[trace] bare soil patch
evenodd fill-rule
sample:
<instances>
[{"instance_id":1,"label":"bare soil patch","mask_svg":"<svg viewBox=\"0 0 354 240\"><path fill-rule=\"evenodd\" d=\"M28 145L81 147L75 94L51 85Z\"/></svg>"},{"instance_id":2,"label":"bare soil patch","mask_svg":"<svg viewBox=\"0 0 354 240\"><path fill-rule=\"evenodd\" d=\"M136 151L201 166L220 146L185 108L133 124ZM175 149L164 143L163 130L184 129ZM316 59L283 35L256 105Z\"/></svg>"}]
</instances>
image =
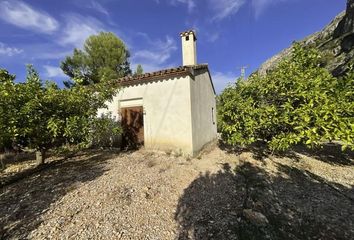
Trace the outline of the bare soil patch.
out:
<instances>
[{"instance_id":1,"label":"bare soil patch","mask_svg":"<svg viewBox=\"0 0 354 240\"><path fill-rule=\"evenodd\" d=\"M354 169L350 162L353 156L348 156L346 164L337 164L333 161L321 160L321 156L315 158L303 152L296 152L291 156L268 156L259 161L255 152L249 151L234 153L214 147L197 158L190 159L177 155L140 150L135 152L117 154L113 152L105 151L84 154L62 162L8 186L0 189L0 239L195 239L354 239L354 191Z\"/></svg>"}]
</instances>

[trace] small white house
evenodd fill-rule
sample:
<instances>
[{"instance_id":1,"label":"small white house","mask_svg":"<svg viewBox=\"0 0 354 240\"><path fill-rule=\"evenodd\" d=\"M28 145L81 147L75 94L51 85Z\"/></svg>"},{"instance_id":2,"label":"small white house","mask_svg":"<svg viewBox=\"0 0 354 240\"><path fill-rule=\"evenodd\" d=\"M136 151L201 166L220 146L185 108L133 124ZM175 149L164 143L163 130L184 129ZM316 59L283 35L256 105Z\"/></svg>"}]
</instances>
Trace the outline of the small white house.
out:
<instances>
[{"instance_id":1,"label":"small white house","mask_svg":"<svg viewBox=\"0 0 354 240\"><path fill-rule=\"evenodd\" d=\"M183 66L135 76L130 76L118 80L122 88L114 98L112 102L107 103L108 109L100 109L98 114L110 113L115 117L121 120L124 129L123 140L126 144L132 143L143 144L145 148L181 152L186 155L194 156L208 143L216 139L217 135L216 116L216 94L207 64L197 64L196 45L196 35L194 31L187 31L180 34L182 39L183 61Z\"/></svg>"}]
</instances>

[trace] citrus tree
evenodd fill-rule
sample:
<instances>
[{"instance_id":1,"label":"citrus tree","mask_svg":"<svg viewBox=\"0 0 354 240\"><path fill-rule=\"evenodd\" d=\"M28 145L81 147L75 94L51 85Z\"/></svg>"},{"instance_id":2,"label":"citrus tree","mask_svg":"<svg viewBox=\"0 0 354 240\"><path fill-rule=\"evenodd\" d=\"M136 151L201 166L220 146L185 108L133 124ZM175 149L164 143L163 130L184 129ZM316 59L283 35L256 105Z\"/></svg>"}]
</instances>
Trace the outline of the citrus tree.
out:
<instances>
[{"instance_id":1,"label":"citrus tree","mask_svg":"<svg viewBox=\"0 0 354 240\"><path fill-rule=\"evenodd\" d=\"M0 69L0 152L12 147L12 143L13 137L17 134L15 125L17 114L16 115L17 107L17 102L12 98L15 94L15 85L14 80L16 76L9 74L9 72L3 69Z\"/></svg>"},{"instance_id":2,"label":"citrus tree","mask_svg":"<svg viewBox=\"0 0 354 240\"><path fill-rule=\"evenodd\" d=\"M321 67L321 55L317 50L309 48L305 49L296 44L290 58L282 61L277 67L265 76L255 74L245 81L239 80L236 84L225 89L219 97L218 119L223 140L229 144L236 144L247 145L259 141L265 141L272 150L285 150L296 144L305 144L311 148L327 141L340 140L343 144L343 148L349 147L354 148L354 103L353 99L354 77L353 71L343 78L335 78L325 69Z\"/></svg>"},{"instance_id":3,"label":"citrus tree","mask_svg":"<svg viewBox=\"0 0 354 240\"><path fill-rule=\"evenodd\" d=\"M43 84L38 74L32 66L28 66L27 80L23 83L14 83L15 77L4 70L0 70L0 104L1 108L0 113L0 151L17 147L35 149L37 152L37 160L39 164L44 163L45 154L48 149L68 143L75 144L80 144L86 146L92 144L94 138L93 133L98 127L103 131L108 128L112 127L113 122L99 120L96 116L98 108L105 107L104 103L112 98L117 89L107 82L102 83L89 86L83 86L77 85L67 89L61 89L53 82L47 82ZM115 123L117 128L120 126Z\"/></svg>"}]
</instances>

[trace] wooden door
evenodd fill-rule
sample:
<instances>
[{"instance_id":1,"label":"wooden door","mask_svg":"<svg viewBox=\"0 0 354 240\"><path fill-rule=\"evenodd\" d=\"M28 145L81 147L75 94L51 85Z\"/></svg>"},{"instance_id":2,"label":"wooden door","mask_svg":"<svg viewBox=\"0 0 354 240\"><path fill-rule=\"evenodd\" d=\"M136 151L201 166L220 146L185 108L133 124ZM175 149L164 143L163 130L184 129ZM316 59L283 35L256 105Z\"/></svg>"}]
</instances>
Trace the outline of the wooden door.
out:
<instances>
[{"instance_id":1,"label":"wooden door","mask_svg":"<svg viewBox=\"0 0 354 240\"><path fill-rule=\"evenodd\" d=\"M144 130L143 111L143 107L138 107L121 108L122 125L123 129L123 139L122 144L124 148L137 148L140 146L144 144Z\"/></svg>"}]
</instances>

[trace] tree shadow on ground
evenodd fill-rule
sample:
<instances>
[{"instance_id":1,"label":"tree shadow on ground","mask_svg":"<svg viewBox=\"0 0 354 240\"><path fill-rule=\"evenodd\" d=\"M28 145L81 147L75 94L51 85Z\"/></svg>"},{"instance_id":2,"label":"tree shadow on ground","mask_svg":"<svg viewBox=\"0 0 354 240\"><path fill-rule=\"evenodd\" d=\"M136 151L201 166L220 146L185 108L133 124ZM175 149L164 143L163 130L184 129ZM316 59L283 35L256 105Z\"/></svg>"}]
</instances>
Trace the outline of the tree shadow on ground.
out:
<instances>
[{"instance_id":1,"label":"tree shadow on ground","mask_svg":"<svg viewBox=\"0 0 354 240\"><path fill-rule=\"evenodd\" d=\"M280 152L273 152L267 148L266 144L259 142L257 142L246 147L236 146L231 146L219 141L219 148L229 153L238 155L243 152L247 151L251 152L256 160L263 160L271 155L279 157L287 157L292 159L298 161L300 158L299 154L301 154L330 164L348 166L354 166L354 151L347 149L343 151L341 150L342 145L335 143L326 143L316 148L311 149L303 145L294 146L294 147L286 151Z\"/></svg>"},{"instance_id":2,"label":"tree shadow on ground","mask_svg":"<svg viewBox=\"0 0 354 240\"><path fill-rule=\"evenodd\" d=\"M114 156L114 153L105 151L97 152L90 151L78 157L64 161L60 161L49 168L47 168L33 175L27 177L13 184L11 184L0 189L0 239L26 239L29 233L40 225L41 221L41 215L45 213L49 208L51 204L58 200L67 193L75 189L76 184L91 181L102 175L108 170L106 166L106 161Z\"/></svg>"},{"instance_id":3,"label":"tree shadow on ground","mask_svg":"<svg viewBox=\"0 0 354 240\"><path fill-rule=\"evenodd\" d=\"M297 146L293 148L293 151L322 161L331 164L349 166L354 166L354 151L347 149L343 151L342 151L341 147L342 147L340 144L336 143L326 143L315 149L309 149L303 146Z\"/></svg>"},{"instance_id":4,"label":"tree shadow on ground","mask_svg":"<svg viewBox=\"0 0 354 240\"><path fill-rule=\"evenodd\" d=\"M1 153L2 157L3 163L5 166L11 164L25 162L29 160L30 159L35 159L35 152L9 152L7 153Z\"/></svg>"},{"instance_id":5,"label":"tree shadow on ground","mask_svg":"<svg viewBox=\"0 0 354 240\"><path fill-rule=\"evenodd\" d=\"M252 153L252 157L257 160L263 160L267 158L272 155L291 158L295 160L299 160L300 158L295 152L291 150L282 152L274 152L270 150L264 142L256 142L247 146L240 146L238 145L234 146L223 143L225 142L220 141L219 140L218 145L220 149L226 151L227 153L239 155L244 152L250 152Z\"/></svg>"},{"instance_id":6,"label":"tree shadow on ground","mask_svg":"<svg viewBox=\"0 0 354 240\"><path fill-rule=\"evenodd\" d=\"M353 218L354 214L353 193L353 188L347 188L337 184L335 189L319 176L290 167L278 163L276 175L269 173L257 165L247 162L233 170L227 164L215 174L210 173L202 174L191 183L179 200L175 215L175 219L179 225L178 239L182 240L187 239L295 239L354 239L354 229Z\"/></svg>"}]
</instances>

